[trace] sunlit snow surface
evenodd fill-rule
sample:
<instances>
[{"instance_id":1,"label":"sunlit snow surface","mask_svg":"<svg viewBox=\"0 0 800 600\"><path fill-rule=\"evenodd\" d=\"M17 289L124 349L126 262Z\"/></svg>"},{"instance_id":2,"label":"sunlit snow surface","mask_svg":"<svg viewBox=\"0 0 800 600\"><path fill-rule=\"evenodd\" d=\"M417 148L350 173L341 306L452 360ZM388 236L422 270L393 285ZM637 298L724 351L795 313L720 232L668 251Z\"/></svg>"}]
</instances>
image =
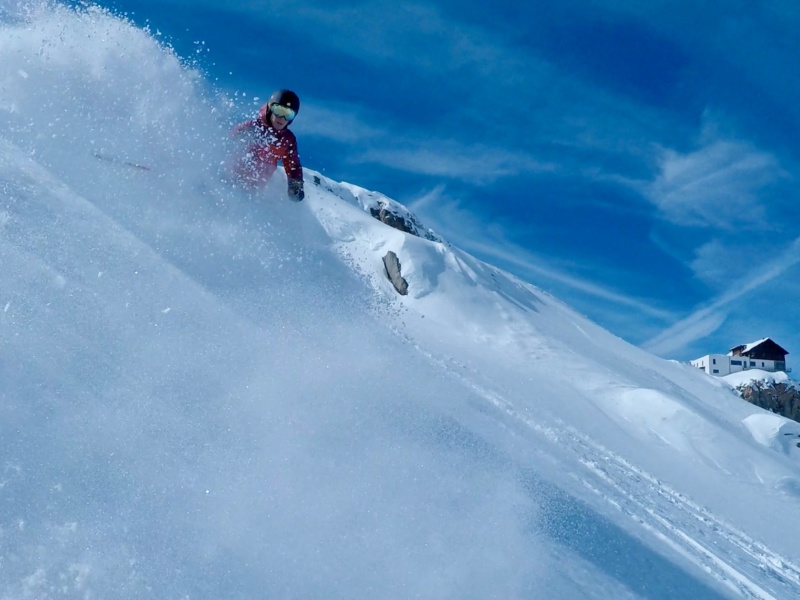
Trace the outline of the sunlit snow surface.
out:
<instances>
[{"instance_id":1,"label":"sunlit snow surface","mask_svg":"<svg viewBox=\"0 0 800 600\"><path fill-rule=\"evenodd\" d=\"M283 196L280 176L267 192L251 196L222 182L230 149L226 133L238 110L148 33L104 12L5 2L0 13L0 598L581 598L788 598L800 596L800 457L789 439L800 429L735 397L730 385L684 365L655 358L608 334L555 299L441 241L429 241L388 228L365 212L367 190L329 180L307 166L307 201L293 205ZM398 297L383 273L382 256L390 249L399 256L410 295Z\"/></svg>"}]
</instances>

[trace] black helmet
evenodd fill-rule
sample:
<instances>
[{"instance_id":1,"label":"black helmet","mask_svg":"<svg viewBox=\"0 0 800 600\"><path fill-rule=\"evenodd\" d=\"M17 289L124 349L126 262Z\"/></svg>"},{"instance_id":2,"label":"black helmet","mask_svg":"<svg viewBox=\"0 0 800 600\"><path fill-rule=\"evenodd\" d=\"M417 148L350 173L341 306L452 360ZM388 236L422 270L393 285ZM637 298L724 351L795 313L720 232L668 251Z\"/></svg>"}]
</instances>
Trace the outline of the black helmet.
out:
<instances>
[{"instance_id":1,"label":"black helmet","mask_svg":"<svg viewBox=\"0 0 800 600\"><path fill-rule=\"evenodd\" d=\"M274 92L271 96L267 104L271 106L275 104L283 106L291 109L298 113L300 106L300 100L297 94L291 90L281 89Z\"/></svg>"}]
</instances>

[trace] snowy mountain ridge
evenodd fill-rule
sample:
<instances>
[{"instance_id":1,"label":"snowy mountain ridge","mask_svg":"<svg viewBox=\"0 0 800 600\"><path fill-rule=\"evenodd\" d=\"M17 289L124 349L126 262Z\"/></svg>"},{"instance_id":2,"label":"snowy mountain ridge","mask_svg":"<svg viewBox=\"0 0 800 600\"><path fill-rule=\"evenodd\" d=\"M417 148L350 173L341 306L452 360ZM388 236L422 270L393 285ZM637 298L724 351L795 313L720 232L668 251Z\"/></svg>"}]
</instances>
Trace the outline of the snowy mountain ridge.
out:
<instances>
[{"instance_id":1,"label":"snowy mountain ridge","mask_svg":"<svg viewBox=\"0 0 800 600\"><path fill-rule=\"evenodd\" d=\"M547 294L507 273L481 262L440 240L421 240L411 235L377 225L358 211L352 212L332 202L329 197L311 195L310 204L344 261L363 276L385 301L401 303L407 314L418 313L419 318L433 320L446 332L461 332L468 326L470 338L476 336L490 344L502 342L497 349L518 357L526 352L533 341L538 345L530 358L541 360L542 334L531 322L543 306L550 303L556 304L582 333L592 329L597 356L612 353L615 345L622 346L625 353L620 362L630 361L631 350L625 343L587 321ZM675 413L676 403L669 395L651 390L634 389L624 394L626 400L616 405L614 410L632 408L642 400L648 409L638 418L653 418L654 422L671 420ZM388 249L399 255L410 282L408 299L398 298L388 283L380 258ZM350 184L338 184L328 181L322 187L349 204L369 210L360 198L366 195L373 197L379 195ZM645 368L657 370L676 364L647 356ZM765 374L762 379L772 381L789 381L785 374ZM411 215L410 211L395 201L388 199L398 212ZM482 306L480 312L468 314L464 306ZM354 197L348 198L342 189L355 191ZM754 437L760 443L764 443L765 436L760 433ZM310 177L318 180L322 176L315 174ZM482 310L492 305L493 311ZM442 297L428 300L430 295ZM684 369L690 369L689 365L679 365ZM595 360L591 354L584 359ZM708 379L713 385L719 380ZM771 442L764 445L775 447Z\"/></svg>"},{"instance_id":2,"label":"snowy mountain ridge","mask_svg":"<svg viewBox=\"0 0 800 600\"><path fill-rule=\"evenodd\" d=\"M535 287L452 247L387 196L307 170L305 202L287 203L280 176L264 194L247 194L220 181L231 107L150 34L103 10L44 3L0 10L0 291L0 397L3 458L0 513L0 598L332 598L788 598L800 594L800 526L791 518L800 503L800 448L786 441L797 432L788 421L736 398L727 383L633 347ZM410 216L422 237L391 228L372 215L380 205ZM400 297L386 277L382 258L390 250L399 257L410 293Z\"/></svg>"}]
</instances>

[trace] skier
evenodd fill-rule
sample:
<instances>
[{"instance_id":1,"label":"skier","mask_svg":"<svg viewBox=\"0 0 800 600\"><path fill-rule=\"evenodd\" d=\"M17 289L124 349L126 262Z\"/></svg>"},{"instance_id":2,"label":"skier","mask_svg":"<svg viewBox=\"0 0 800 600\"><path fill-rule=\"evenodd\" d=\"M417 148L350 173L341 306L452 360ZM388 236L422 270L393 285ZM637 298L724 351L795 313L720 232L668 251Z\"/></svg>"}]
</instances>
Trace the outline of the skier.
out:
<instances>
[{"instance_id":1,"label":"skier","mask_svg":"<svg viewBox=\"0 0 800 600\"><path fill-rule=\"evenodd\" d=\"M303 171L298 153L295 135L288 127L299 111L300 101L296 93L285 89L281 89L274 92L267 103L261 107L258 117L239 124L231 131L234 137L246 144L245 152L235 163L233 169L238 180L249 188L265 187L276 170L278 162L282 162L287 176L289 198L298 202L304 199L303 178Z\"/></svg>"}]
</instances>

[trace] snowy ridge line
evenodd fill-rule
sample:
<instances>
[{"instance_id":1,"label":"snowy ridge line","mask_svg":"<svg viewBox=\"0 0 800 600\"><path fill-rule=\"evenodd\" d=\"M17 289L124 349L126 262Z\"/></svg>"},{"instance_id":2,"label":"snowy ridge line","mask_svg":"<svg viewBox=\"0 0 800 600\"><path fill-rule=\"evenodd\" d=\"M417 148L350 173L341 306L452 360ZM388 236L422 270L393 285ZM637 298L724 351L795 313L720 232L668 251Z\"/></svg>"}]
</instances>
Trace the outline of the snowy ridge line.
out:
<instances>
[{"instance_id":1,"label":"snowy ridge line","mask_svg":"<svg viewBox=\"0 0 800 600\"><path fill-rule=\"evenodd\" d=\"M519 414L509 400L497 393L482 386L454 368L446 358L438 357L423 349L401 332L395 331L428 359L484 398L494 407L546 440L559 450L568 450L576 460L601 486L595 487L586 480L575 476L605 502L622 512L655 537L739 596L748 600L779 600L790 595L800 595L800 567L726 522L659 480L551 415L551 422L545 425ZM765 575L785 589L777 596L757 583L751 575ZM645 495L635 491L642 481L668 505L662 509ZM686 515L686 521L677 526L664 516L674 515L676 507ZM745 562L728 548L741 551L752 558L752 562ZM611 493L600 489L604 483ZM708 539L707 545L697 539Z\"/></svg>"}]
</instances>

